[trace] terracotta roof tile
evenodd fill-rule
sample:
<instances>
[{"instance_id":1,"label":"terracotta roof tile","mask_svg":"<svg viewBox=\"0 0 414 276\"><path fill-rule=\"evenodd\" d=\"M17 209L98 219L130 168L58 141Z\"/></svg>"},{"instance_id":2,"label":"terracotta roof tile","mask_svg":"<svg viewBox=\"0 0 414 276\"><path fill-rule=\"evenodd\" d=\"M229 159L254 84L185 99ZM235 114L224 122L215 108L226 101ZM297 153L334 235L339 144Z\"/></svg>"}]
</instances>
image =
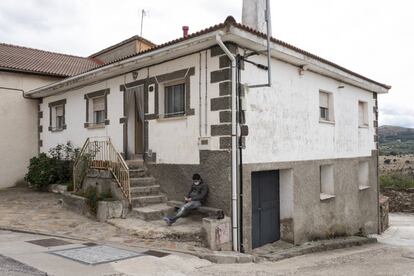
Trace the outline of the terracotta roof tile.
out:
<instances>
[{"instance_id":1,"label":"terracotta roof tile","mask_svg":"<svg viewBox=\"0 0 414 276\"><path fill-rule=\"evenodd\" d=\"M65 77L73 76L97 67L103 63L97 59L80 57L71 55L62 54L46 51L25 47L1 43L0 44L0 68L13 71L20 71L32 73Z\"/></svg>"}]
</instances>

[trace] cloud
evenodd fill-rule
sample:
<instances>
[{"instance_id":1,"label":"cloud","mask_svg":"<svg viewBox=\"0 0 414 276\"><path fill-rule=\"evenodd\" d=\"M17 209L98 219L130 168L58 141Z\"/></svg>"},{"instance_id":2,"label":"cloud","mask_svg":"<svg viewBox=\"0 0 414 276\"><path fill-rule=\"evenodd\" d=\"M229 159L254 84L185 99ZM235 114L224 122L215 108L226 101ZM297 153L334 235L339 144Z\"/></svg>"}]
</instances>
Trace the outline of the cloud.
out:
<instances>
[{"instance_id":1,"label":"cloud","mask_svg":"<svg viewBox=\"0 0 414 276\"><path fill-rule=\"evenodd\" d=\"M384 0L348 1L315 0L311 1L297 0L286 1L271 0L273 35L287 42L332 61L370 78L393 86L389 94L379 97L380 113L380 123L390 123L399 125L414 126L412 116L414 97L412 90L412 62L414 58L414 18L412 14L414 1L399 1L397 6L396 2ZM8 43L83 56L87 56L139 33L140 23L140 9L146 9L148 13L144 20L143 36L157 43L162 43L182 36L182 25L189 25L191 33L224 21L228 15L233 15L239 22L241 17L242 0L199 0L195 1L181 0L124 0L120 1L110 0L19 0L0 0L0 42Z\"/></svg>"}]
</instances>

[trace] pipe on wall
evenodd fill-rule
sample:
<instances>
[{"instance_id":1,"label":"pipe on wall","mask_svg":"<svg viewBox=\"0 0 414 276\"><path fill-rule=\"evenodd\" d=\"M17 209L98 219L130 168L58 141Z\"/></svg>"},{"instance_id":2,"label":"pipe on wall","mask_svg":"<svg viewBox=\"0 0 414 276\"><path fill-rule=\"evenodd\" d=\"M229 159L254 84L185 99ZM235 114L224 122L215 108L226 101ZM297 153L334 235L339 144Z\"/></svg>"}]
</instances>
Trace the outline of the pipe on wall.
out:
<instances>
[{"instance_id":1,"label":"pipe on wall","mask_svg":"<svg viewBox=\"0 0 414 276\"><path fill-rule=\"evenodd\" d=\"M216 34L216 42L228 57L230 59L231 63L232 78L231 81L231 115L232 113L231 122L231 151L232 155L231 160L231 176L232 198L232 229L233 251L239 251L238 226L238 205L237 182L237 141L236 102L236 59L233 55L225 45L221 39L222 33L218 33L220 34Z\"/></svg>"}]
</instances>

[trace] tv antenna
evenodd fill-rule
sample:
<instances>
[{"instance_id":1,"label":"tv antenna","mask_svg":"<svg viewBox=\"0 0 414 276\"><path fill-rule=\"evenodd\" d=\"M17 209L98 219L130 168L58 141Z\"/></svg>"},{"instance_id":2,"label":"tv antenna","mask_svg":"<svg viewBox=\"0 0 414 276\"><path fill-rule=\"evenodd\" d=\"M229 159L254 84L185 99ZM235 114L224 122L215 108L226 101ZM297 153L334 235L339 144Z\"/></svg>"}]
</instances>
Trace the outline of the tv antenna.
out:
<instances>
[{"instance_id":1,"label":"tv antenna","mask_svg":"<svg viewBox=\"0 0 414 276\"><path fill-rule=\"evenodd\" d=\"M141 19L140 32L140 36L142 39L143 28L143 24L144 16L147 16L147 12L143 9L139 12L141 13ZM141 50L141 42L140 40L138 48L138 52L142 51Z\"/></svg>"}]
</instances>

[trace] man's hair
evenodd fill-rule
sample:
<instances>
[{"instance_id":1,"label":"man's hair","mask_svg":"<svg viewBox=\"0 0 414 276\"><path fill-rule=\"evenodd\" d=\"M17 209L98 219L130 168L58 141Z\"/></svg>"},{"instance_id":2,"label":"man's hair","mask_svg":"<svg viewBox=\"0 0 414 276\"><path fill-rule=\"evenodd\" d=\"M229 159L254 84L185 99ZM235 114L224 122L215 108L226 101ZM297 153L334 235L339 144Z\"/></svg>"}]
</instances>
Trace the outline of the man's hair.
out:
<instances>
[{"instance_id":1,"label":"man's hair","mask_svg":"<svg viewBox=\"0 0 414 276\"><path fill-rule=\"evenodd\" d=\"M197 173L193 174L193 175L192 179L195 180L201 180L201 176Z\"/></svg>"}]
</instances>

